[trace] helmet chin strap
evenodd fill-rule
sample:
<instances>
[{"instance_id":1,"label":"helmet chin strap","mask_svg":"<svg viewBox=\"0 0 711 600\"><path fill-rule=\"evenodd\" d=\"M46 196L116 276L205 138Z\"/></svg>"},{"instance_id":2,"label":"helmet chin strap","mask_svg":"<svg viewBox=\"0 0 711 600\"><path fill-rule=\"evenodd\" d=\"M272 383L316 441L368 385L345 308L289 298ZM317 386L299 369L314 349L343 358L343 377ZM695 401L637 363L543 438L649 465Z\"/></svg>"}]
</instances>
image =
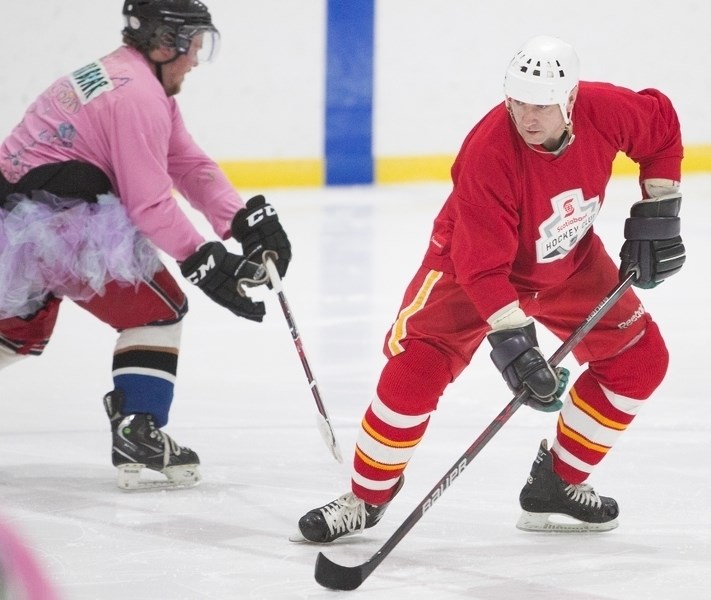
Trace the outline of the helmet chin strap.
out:
<instances>
[{"instance_id":1,"label":"helmet chin strap","mask_svg":"<svg viewBox=\"0 0 711 600\"><path fill-rule=\"evenodd\" d=\"M163 74L162 67L167 64L172 63L180 57L180 53L176 50L176 54L171 58L167 60L159 62L154 60L147 56L146 57L155 67L155 74L159 82L163 85Z\"/></svg>"},{"instance_id":2,"label":"helmet chin strap","mask_svg":"<svg viewBox=\"0 0 711 600\"><path fill-rule=\"evenodd\" d=\"M573 143L575 136L572 130L573 127L572 120L569 120L565 127L559 143L558 147L552 150L546 151L557 156L561 154L565 149ZM541 152L541 151L534 148L534 150Z\"/></svg>"},{"instance_id":3,"label":"helmet chin strap","mask_svg":"<svg viewBox=\"0 0 711 600\"><path fill-rule=\"evenodd\" d=\"M550 150L546 149L542 150L524 141L529 148L537 153L546 154L551 154L558 157L568 147L573 143L575 136L572 130L572 121L566 125L557 148Z\"/></svg>"}]
</instances>

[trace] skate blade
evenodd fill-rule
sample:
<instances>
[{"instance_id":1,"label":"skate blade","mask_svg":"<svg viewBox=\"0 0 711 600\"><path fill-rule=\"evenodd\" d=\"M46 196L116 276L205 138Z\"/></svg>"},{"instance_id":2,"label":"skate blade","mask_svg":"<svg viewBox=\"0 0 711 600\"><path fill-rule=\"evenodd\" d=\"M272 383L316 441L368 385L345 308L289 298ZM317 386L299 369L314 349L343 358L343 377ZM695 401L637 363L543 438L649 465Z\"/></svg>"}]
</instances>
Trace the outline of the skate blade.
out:
<instances>
[{"instance_id":1,"label":"skate blade","mask_svg":"<svg viewBox=\"0 0 711 600\"><path fill-rule=\"evenodd\" d=\"M166 489L183 489L196 486L202 480L198 464L167 467L161 472L166 477L161 479L144 476L148 474L159 476L157 472L146 468L144 464L136 463L118 465L118 477L117 484L119 488L125 491L148 491Z\"/></svg>"},{"instance_id":2,"label":"skate blade","mask_svg":"<svg viewBox=\"0 0 711 600\"><path fill-rule=\"evenodd\" d=\"M557 513L535 513L523 511L516 525L518 529L531 532L574 533L592 533L609 531L616 528L619 523L616 519L603 523L597 523L583 522L568 516Z\"/></svg>"}]
</instances>

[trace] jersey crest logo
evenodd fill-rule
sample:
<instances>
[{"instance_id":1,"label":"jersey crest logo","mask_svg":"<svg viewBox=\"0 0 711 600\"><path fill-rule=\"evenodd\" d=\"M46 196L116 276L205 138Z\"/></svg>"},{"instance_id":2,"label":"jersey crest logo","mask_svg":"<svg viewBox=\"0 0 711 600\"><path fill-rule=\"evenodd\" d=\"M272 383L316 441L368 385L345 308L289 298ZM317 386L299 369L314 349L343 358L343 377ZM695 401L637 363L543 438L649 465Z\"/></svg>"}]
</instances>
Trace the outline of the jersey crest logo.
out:
<instances>
[{"instance_id":1,"label":"jersey crest logo","mask_svg":"<svg viewBox=\"0 0 711 600\"><path fill-rule=\"evenodd\" d=\"M97 61L89 64L75 71L69 76L69 80L74 90L82 105L85 105L103 93L114 89L110 76L102 64Z\"/></svg>"},{"instance_id":2,"label":"jersey crest logo","mask_svg":"<svg viewBox=\"0 0 711 600\"><path fill-rule=\"evenodd\" d=\"M566 191L551 199L553 215L539 226L540 237L536 242L537 262L542 263L547 263L562 259L570 252L592 226L600 208L599 196L586 200L583 195L582 189L578 188L573 190Z\"/></svg>"}]
</instances>

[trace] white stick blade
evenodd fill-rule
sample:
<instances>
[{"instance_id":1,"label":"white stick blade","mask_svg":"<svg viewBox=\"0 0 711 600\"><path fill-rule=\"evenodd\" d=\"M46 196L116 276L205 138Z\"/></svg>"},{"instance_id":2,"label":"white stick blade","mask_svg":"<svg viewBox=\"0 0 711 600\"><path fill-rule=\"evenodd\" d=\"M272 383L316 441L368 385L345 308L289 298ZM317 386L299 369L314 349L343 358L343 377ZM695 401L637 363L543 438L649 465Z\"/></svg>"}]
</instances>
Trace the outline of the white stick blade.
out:
<instances>
[{"instance_id":1,"label":"white stick blade","mask_svg":"<svg viewBox=\"0 0 711 600\"><path fill-rule=\"evenodd\" d=\"M342 455L334 433L329 422L322 415L318 414L317 417L317 425L322 437L329 448L334 457L339 463L343 463Z\"/></svg>"}]
</instances>

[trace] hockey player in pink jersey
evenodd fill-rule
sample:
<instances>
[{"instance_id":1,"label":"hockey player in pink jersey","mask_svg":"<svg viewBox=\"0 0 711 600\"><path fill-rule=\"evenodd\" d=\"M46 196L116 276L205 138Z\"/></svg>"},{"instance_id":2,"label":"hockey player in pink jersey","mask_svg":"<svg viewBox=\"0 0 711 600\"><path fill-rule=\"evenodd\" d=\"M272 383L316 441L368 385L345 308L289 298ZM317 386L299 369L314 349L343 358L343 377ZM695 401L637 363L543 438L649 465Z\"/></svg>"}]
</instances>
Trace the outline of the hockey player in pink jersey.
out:
<instances>
[{"instance_id":1,"label":"hockey player in pink jersey","mask_svg":"<svg viewBox=\"0 0 711 600\"><path fill-rule=\"evenodd\" d=\"M679 270L685 259L679 220L682 149L679 121L669 98L655 89L635 91L609 84L579 81L579 62L573 47L557 38L537 36L523 45L509 64L504 81L504 102L492 109L468 134L452 168L453 188L436 219L423 263L406 290L401 308L383 346L387 361L357 437L350 492L325 505L307 512L299 521L300 536L309 541L326 543L375 525L403 482L403 474L445 389L461 373L485 339L492 346L491 358L513 392L528 389L528 405L537 410L560 412L550 449L544 439L519 499L523 511L517 526L524 530L606 531L617 526L618 506L614 498L601 496L586 482L597 464L602 460L664 378L669 357L658 327L630 288L572 352L585 369L565 395L565 374L549 365L538 347L534 321L565 340L620 280L633 272L636 287L651 288ZM593 229L618 150L640 164L641 199L631 206L618 268Z\"/></svg>"},{"instance_id":2,"label":"hockey player in pink jersey","mask_svg":"<svg viewBox=\"0 0 711 600\"><path fill-rule=\"evenodd\" d=\"M50 339L62 300L67 297L118 332L112 367L114 389L103 398L113 434L112 460L119 470L120 488L192 486L200 480L198 454L178 444L160 429L167 424L176 378L182 320L188 309L186 296L159 258L158 249L179 263L182 274L212 299L235 314L257 322L263 319L265 304L251 300L245 288L266 283L265 256L273 259L282 277L291 258L291 246L273 207L260 195L245 203L217 166L194 141L185 127L176 99L186 75L201 62L213 59L220 38L207 7L197 0L125 0L123 45L112 53L86 65L50 85L27 110L22 120L3 142L0 161L0 369L27 357L40 354ZM177 190L210 224L219 240L206 241L181 209L172 190ZM149 482L139 476L145 467L166 474L165 480ZM228 251L221 241L233 237L241 244L242 256Z\"/></svg>"}]
</instances>

